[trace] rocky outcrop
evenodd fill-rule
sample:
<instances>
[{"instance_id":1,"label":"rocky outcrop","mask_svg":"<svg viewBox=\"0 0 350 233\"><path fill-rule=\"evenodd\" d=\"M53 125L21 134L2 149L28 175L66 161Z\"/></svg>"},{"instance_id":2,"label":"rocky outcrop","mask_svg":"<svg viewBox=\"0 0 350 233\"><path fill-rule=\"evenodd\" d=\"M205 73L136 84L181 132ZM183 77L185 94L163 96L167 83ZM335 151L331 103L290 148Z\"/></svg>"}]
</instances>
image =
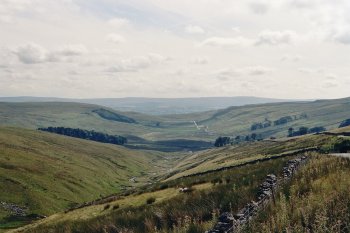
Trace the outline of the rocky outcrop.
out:
<instances>
[{"instance_id":1,"label":"rocky outcrop","mask_svg":"<svg viewBox=\"0 0 350 233\"><path fill-rule=\"evenodd\" d=\"M2 208L10 212L12 216L23 217L27 215L27 208L25 207L21 207L15 204L11 203L8 203L3 201L1 202L0 203L2 207Z\"/></svg>"}]
</instances>

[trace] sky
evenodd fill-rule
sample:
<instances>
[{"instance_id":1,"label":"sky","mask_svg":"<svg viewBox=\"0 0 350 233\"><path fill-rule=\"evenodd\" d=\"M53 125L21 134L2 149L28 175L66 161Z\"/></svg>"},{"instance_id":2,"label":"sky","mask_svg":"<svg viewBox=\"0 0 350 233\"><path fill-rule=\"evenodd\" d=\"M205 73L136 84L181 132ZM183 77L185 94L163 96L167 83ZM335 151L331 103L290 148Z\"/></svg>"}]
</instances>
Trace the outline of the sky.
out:
<instances>
[{"instance_id":1,"label":"sky","mask_svg":"<svg viewBox=\"0 0 350 233\"><path fill-rule=\"evenodd\" d=\"M253 96L296 99L338 98L350 96L350 4L348 0L200 0L193 1L181 0L5 0L0 0L0 96L41 96L83 98L122 97L172 97L235 96Z\"/></svg>"}]
</instances>

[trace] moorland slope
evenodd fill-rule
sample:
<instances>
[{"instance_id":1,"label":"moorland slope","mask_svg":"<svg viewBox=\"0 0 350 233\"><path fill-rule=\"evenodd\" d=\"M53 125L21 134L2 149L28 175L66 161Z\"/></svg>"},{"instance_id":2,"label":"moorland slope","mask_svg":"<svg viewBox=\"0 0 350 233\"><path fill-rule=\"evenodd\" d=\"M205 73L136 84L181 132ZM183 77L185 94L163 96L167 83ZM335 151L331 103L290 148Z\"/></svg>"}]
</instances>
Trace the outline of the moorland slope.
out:
<instances>
[{"instance_id":1,"label":"moorland slope","mask_svg":"<svg viewBox=\"0 0 350 233\"><path fill-rule=\"evenodd\" d=\"M150 182L154 176L166 171L178 157L174 155L157 152L139 150L135 151L116 145L106 144L33 130L7 127L0 127L0 202L15 204L25 209L27 214L48 215L68 208L83 202L91 201L100 197L115 193ZM12 212L0 207L0 226L6 222L6 225L21 224L16 218L11 218Z\"/></svg>"}]
</instances>

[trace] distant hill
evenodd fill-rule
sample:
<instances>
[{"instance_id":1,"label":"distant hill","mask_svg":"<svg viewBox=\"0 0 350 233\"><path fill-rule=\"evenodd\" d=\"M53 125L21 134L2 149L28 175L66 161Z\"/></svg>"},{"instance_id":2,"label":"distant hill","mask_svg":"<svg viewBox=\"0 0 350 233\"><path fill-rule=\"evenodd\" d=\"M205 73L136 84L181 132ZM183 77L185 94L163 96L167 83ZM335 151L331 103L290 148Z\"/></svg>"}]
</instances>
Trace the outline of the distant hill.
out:
<instances>
[{"instance_id":1,"label":"distant hill","mask_svg":"<svg viewBox=\"0 0 350 233\"><path fill-rule=\"evenodd\" d=\"M78 103L56 102L14 103L0 103L0 120L1 124L35 129L39 127L66 127L92 130L113 135L119 135L127 137L132 148L155 149L165 145L173 147L176 143L172 142L160 143L154 143L154 141L163 141L176 140L184 145L172 150L192 150L188 147L195 142L181 141L181 139L212 142L219 136L242 137L254 133L260 135L264 138L275 137L285 137L288 133L288 129L293 127L296 132L300 127L324 127L328 130L338 128L341 122L350 118L350 98L331 100L322 100L307 102L288 102L235 106L223 109L185 114L172 114L155 116L132 112L122 112L97 105ZM256 125L268 125L263 128L251 127ZM195 148L203 148L201 141Z\"/></svg>"},{"instance_id":2,"label":"distant hill","mask_svg":"<svg viewBox=\"0 0 350 233\"><path fill-rule=\"evenodd\" d=\"M176 114L180 114L198 112L220 109L232 106L240 106L252 104L274 103L279 102L289 102L294 100L279 99L255 97L243 96L239 96L235 97L212 97L190 98L138 98L134 97L126 98L100 98L92 99L73 99L46 97L0 97L0 102L74 102L92 104L100 105L122 111L133 111L153 115Z\"/></svg>"},{"instance_id":3,"label":"distant hill","mask_svg":"<svg viewBox=\"0 0 350 233\"><path fill-rule=\"evenodd\" d=\"M0 127L0 185L1 189L0 196L0 201L10 204L15 204L27 210L27 214L33 214L48 215L66 209L79 203L90 201L113 193L117 193L132 186L145 184L150 181L150 177L162 168L164 163L164 169L171 165L173 160L176 156L167 157L162 153L130 150L120 146L100 143L33 130L5 127ZM11 214L0 207L0 230L1 232L3 219L7 218L7 224L17 224L18 218L8 218ZM132 177L136 177L137 183L129 181Z\"/></svg>"}]
</instances>

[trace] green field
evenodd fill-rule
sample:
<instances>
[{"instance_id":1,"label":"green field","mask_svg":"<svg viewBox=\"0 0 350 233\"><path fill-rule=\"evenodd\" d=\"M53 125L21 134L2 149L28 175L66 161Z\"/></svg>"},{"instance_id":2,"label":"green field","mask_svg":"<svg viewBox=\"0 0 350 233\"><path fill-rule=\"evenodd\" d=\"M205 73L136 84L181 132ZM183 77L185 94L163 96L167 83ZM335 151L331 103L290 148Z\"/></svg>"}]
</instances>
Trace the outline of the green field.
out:
<instances>
[{"instance_id":1,"label":"green field","mask_svg":"<svg viewBox=\"0 0 350 233\"><path fill-rule=\"evenodd\" d=\"M28 208L28 212L43 215L49 215L80 203L93 200L103 196L118 192L151 182L153 177L167 171L178 158L175 154L166 154L158 152L134 150L130 150L120 146L105 144L42 132L17 128L0 127L0 201L17 204ZM10 216L10 213L0 207L0 228L5 226L3 219ZM131 177L136 177L136 183L128 181ZM18 224L15 218L12 224ZM6 226L10 225L7 221Z\"/></svg>"},{"instance_id":2,"label":"green field","mask_svg":"<svg viewBox=\"0 0 350 233\"><path fill-rule=\"evenodd\" d=\"M335 139L335 136L317 135L310 135L286 140L269 140L251 143L247 143L234 146L227 146L223 148L218 148L196 153L190 156L188 156L179 162L169 175L169 180L175 179L181 177L218 169L225 167L230 167L248 163L255 160L268 158L278 156L282 156L286 154L293 153L302 149L319 147Z\"/></svg>"},{"instance_id":3,"label":"green field","mask_svg":"<svg viewBox=\"0 0 350 233\"><path fill-rule=\"evenodd\" d=\"M259 232L318 232L322 233L331 232L350 232L350 159L327 156L317 156L311 160L309 164L302 169L293 180L280 191L274 203L272 203L266 208L265 212L260 214L244 232L252 233Z\"/></svg>"},{"instance_id":4,"label":"green field","mask_svg":"<svg viewBox=\"0 0 350 233\"><path fill-rule=\"evenodd\" d=\"M342 99L300 103L280 103L234 107L222 110L181 115L151 116L137 113L116 111L96 105L73 103L0 103L0 183L1 187L0 202L13 203L27 210L27 214L53 215L25 228L29 232L48 232L47 229L69 232L77 226L78 233L96 227L95 232L110 223L111 219L121 221L127 228L149 216L149 226L156 225L153 206L165 212L170 207L173 212L169 221L173 224L179 216L184 216L192 211L202 217L200 231L209 227L213 222L207 210L208 200L216 200L214 209L227 209L231 202L225 201L225 207L220 206L220 189L214 185L214 180L227 180L227 176L237 176L234 182L241 187L247 197L251 197L256 185L268 172L277 171L288 157L301 150L313 148L329 149L336 142L345 138L332 135L310 135L284 139L288 128L323 126L336 132L350 131L350 127L337 129L340 122L350 117L350 99ZM251 124L262 121L266 118L273 121L285 116L298 116L305 113L308 118L296 119L286 124L253 131L262 134L267 138L273 136L282 137L205 150L210 147L208 143L220 135L236 136L253 133L250 129ZM122 135L128 137L129 143L125 146L106 144L38 131L37 127L60 126L93 130L114 135ZM15 228L31 222L33 218L15 218L11 212L0 206L0 230ZM103 199L106 203L83 208L66 214L61 212L77 205L114 194L111 204L109 199ZM194 187L193 196L179 196L177 188L186 185ZM185 232L184 219L179 219L178 232ZM233 195L238 195L228 183L223 188ZM148 226L135 224L136 232L142 232ZM200 207L194 210L188 207L189 203L197 203ZM155 198L155 203L151 205L144 204L150 198ZM242 204L246 197L241 197L235 208ZM57 228L63 224L70 228L64 230ZM127 215L128 211L135 212L135 218ZM198 221L191 215L192 223ZM167 229L167 225L162 222L162 228ZM194 125L193 120L197 122L198 128ZM175 200L178 205L170 204ZM269 163L268 158L274 158Z\"/></svg>"},{"instance_id":5,"label":"green field","mask_svg":"<svg viewBox=\"0 0 350 233\"><path fill-rule=\"evenodd\" d=\"M192 213L191 221L195 221L195 216L202 216L201 230L213 224L208 216L208 200L216 200L216 208L228 208L231 199L225 199L226 207L222 206L224 199L231 195L238 195L241 199L235 204L237 208L253 195L258 183L263 179L265 175L272 172L276 173L281 172L281 167L292 155L284 158L285 154L305 148L316 147L326 147L339 139L335 136L319 135L311 135L285 140L256 142L238 146L231 146L207 151L171 160L165 160L173 157L164 157L158 154L140 154L132 158L135 163L131 167L137 166L137 157L145 159L145 163L134 169L145 172L132 174L136 176L146 174L144 182L153 177L147 177L150 171L159 172L155 175L158 181L151 185L139 186L131 193L114 196L111 200L107 199L100 204L93 205L66 213L57 213L36 223L23 228L20 232L72 232L76 231L81 232L91 231L96 232L111 221L121 222L127 228L135 224L136 232L143 232L145 225L138 225L132 221L142 222L146 216L154 214L154 210L171 208L173 212L172 218L176 223L176 216ZM269 157L274 157L274 159L221 171L215 171L221 168ZM192 187L195 191L189 196L179 195L178 187ZM107 182L107 177L97 177L95 181L87 185L91 186L102 181ZM114 180L115 184L129 184L129 176L125 179ZM145 203L150 197L155 198L155 209ZM150 167L149 155L159 159L153 161L158 167ZM204 172L214 170L210 173L198 176L182 177L188 175ZM214 183L226 181L226 186L213 186ZM106 145L87 141L86 144L96 144L102 147ZM82 141L75 138L69 145L73 146L76 141ZM188 209L189 202L193 204L194 209ZM60 137L62 136L43 135L43 137ZM135 218L128 214L130 211L135 213ZM50 213L59 212L59 207ZM234 192L239 186L240 192ZM28 131L32 133L39 134L38 132ZM106 144L107 148L114 147ZM219 193L225 194L221 198ZM114 192L121 191L115 188ZM185 226L180 225L179 230ZM235 189L231 190L233 184ZM174 167L170 170L163 170ZM350 129L345 127L345 131ZM169 204L174 202L179 204ZM233 193L228 195L229 191Z\"/></svg>"},{"instance_id":6,"label":"green field","mask_svg":"<svg viewBox=\"0 0 350 233\"><path fill-rule=\"evenodd\" d=\"M322 100L311 102L277 103L231 107L227 109L188 114L153 116L130 112L120 112L96 105L76 103L59 103L55 102L33 103L0 103L0 119L2 124L35 129L39 127L60 126L93 130L110 134L122 135L131 138L130 143L136 145L146 145L153 149L162 146L147 142L143 140L157 141L187 139L213 142L216 137L224 135L230 136L245 135L253 133L262 134L265 139L271 136L286 137L289 126L297 129L302 126L310 127L323 126L329 130L337 128L343 120L350 118L350 98L331 100ZM268 119L272 122L286 116L298 116L306 113L307 118L299 119L280 125L251 131L251 125ZM123 118L132 119L129 123L118 121ZM97 110L104 112L103 116L97 114ZM197 123L199 129L194 125L193 120Z\"/></svg>"},{"instance_id":7,"label":"green field","mask_svg":"<svg viewBox=\"0 0 350 233\"><path fill-rule=\"evenodd\" d=\"M53 232L103 232L104 228L108 233L112 228L122 229L126 232L133 232L137 233L148 232L203 232L211 227L216 220L218 212L241 208L247 202L254 197L257 185L264 179L266 175L272 172L276 173L281 171L282 167L289 158L282 158L262 163L229 170L203 176L186 178L168 182L162 187L155 185L154 190L137 193L126 196L121 195L116 200L99 205L95 205L76 210L66 213L58 213L35 223L10 232L26 232L30 233ZM181 193L177 189L184 186L191 187L193 191L187 194ZM155 202L151 204L145 204L150 197L154 198Z\"/></svg>"}]
</instances>

